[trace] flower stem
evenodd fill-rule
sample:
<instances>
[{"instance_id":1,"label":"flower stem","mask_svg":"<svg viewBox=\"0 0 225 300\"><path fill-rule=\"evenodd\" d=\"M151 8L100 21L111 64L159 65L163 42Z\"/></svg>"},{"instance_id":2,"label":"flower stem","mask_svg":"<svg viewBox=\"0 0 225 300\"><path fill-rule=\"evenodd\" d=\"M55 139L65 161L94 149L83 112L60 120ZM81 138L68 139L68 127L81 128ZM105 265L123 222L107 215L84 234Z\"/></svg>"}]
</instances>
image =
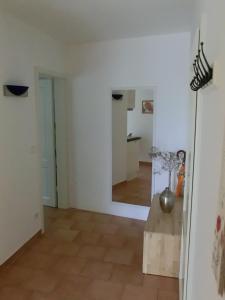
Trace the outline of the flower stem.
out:
<instances>
[{"instance_id":1,"label":"flower stem","mask_svg":"<svg viewBox=\"0 0 225 300\"><path fill-rule=\"evenodd\" d=\"M171 174L172 176L171 172L172 173L170 169L169 172L169 182L168 186L171 191Z\"/></svg>"}]
</instances>

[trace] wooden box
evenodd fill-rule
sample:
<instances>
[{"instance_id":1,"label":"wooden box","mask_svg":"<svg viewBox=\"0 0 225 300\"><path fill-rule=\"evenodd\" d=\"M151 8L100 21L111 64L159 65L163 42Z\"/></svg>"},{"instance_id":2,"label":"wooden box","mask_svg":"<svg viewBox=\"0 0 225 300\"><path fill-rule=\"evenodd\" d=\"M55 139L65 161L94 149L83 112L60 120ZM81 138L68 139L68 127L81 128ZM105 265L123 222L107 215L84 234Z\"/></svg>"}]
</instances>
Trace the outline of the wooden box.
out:
<instances>
[{"instance_id":1,"label":"wooden box","mask_svg":"<svg viewBox=\"0 0 225 300\"><path fill-rule=\"evenodd\" d=\"M152 206L146 224L144 234L143 266L143 273L148 274L158 275L178 278L179 274L180 258L181 235L182 227L182 213L183 203L182 199L177 199L173 211L169 214L163 213L160 207L159 201L158 197L155 197L152 202Z\"/></svg>"}]
</instances>

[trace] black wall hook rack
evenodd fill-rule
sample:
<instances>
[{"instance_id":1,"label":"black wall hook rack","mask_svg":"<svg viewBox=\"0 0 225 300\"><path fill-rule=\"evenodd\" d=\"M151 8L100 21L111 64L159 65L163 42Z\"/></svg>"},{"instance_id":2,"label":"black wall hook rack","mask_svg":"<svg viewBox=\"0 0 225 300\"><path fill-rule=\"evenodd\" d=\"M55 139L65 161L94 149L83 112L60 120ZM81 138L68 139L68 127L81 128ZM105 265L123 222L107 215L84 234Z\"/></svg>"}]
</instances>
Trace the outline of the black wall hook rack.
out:
<instances>
[{"instance_id":1,"label":"black wall hook rack","mask_svg":"<svg viewBox=\"0 0 225 300\"><path fill-rule=\"evenodd\" d=\"M190 84L190 86L193 91L197 91L205 86L212 80L213 76L213 69L209 64L205 55L204 50L203 48L204 44L202 41L200 44L200 48L198 51L198 55L196 55L196 59L194 61L193 65L194 73L195 75Z\"/></svg>"}]
</instances>

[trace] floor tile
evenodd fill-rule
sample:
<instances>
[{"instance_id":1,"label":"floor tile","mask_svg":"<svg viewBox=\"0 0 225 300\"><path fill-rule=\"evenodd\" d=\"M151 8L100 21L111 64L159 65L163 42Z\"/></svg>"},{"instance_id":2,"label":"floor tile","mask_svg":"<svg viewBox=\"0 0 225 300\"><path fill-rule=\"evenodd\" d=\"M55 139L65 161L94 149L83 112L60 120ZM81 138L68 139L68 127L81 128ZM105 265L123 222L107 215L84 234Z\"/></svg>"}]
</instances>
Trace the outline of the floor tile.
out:
<instances>
[{"instance_id":1,"label":"floor tile","mask_svg":"<svg viewBox=\"0 0 225 300\"><path fill-rule=\"evenodd\" d=\"M137 267L138 266L142 266L143 260L143 252L140 252L136 250L134 256L132 260L132 263L131 264Z\"/></svg>"},{"instance_id":2,"label":"floor tile","mask_svg":"<svg viewBox=\"0 0 225 300\"><path fill-rule=\"evenodd\" d=\"M164 287L161 286L161 282L160 278L161 278L160 276L150 275L144 275L144 285L145 287L159 289Z\"/></svg>"},{"instance_id":3,"label":"floor tile","mask_svg":"<svg viewBox=\"0 0 225 300\"><path fill-rule=\"evenodd\" d=\"M22 256L18 258L16 262L13 264L16 266L21 266L36 269L50 269L55 263L58 259L58 256L57 256L50 254L46 254L29 251L26 251Z\"/></svg>"},{"instance_id":4,"label":"floor tile","mask_svg":"<svg viewBox=\"0 0 225 300\"><path fill-rule=\"evenodd\" d=\"M30 300L55 300L53 299L48 298L48 295L46 293L36 292L38 291L33 291L29 299Z\"/></svg>"},{"instance_id":5,"label":"floor tile","mask_svg":"<svg viewBox=\"0 0 225 300\"><path fill-rule=\"evenodd\" d=\"M107 224L112 223L112 215L103 214L97 213L93 213L91 220L96 223L105 223Z\"/></svg>"},{"instance_id":6,"label":"floor tile","mask_svg":"<svg viewBox=\"0 0 225 300\"><path fill-rule=\"evenodd\" d=\"M61 279L58 275L58 274L48 271L37 271L33 272L29 279L28 279L24 282L23 282L22 286L26 289L33 291L37 291L45 293L49 293L53 291L60 280Z\"/></svg>"},{"instance_id":7,"label":"floor tile","mask_svg":"<svg viewBox=\"0 0 225 300\"><path fill-rule=\"evenodd\" d=\"M44 300L82 300L84 299L84 295L90 284L90 280L86 278L77 276L75 277L62 279L60 283L58 285L55 290L49 293L45 296Z\"/></svg>"},{"instance_id":8,"label":"floor tile","mask_svg":"<svg viewBox=\"0 0 225 300\"><path fill-rule=\"evenodd\" d=\"M143 232L146 224L146 221L140 220L132 220L132 225L136 227Z\"/></svg>"},{"instance_id":9,"label":"floor tile","mask_svg":"<svg viewBox=\"0 0 225 300\"><path fill-rule=\"evenodd\" d=\"M146 287L155 288L166 291L178 293L179 291L179 283L178 279L174 278L165 277L161 276L148 275L144 275L144 286Z\"/></svg>"},{"instance_id":10,"label":"floor tile","mask_svg":"<svg viewBox=\"0 0 225 300\"><path fill-rule=\"evenodd\" d=\"M118 225L131 225L132 223L132 219L122 217L118 216L112 216L112 223Z\"/></svg>"},{"instance_id":11,"label":"floor tile","mask_svg":"<svg viewBox=\"0 0 225 300\"><path fill-rule=\"evenodd\" d=\"M94 280L90 286L89 290L87 293L87 298L92 300L120 300L122 295L123 289L123 285L121 284L104 281L98 280Z\"/></svg>"},{"instance_id":12,"label":"floor tile","mask_svg":"<svg viewBox=\"0 0 225 300\"><path fill-rule=\"evenodd\" d=\"M61 219L56 219L53 223L52 221L51 227L57 229L70 229L74 222L74 221L70 219L60 218Z\"/></svg>"},{"instance_id":13,"label":"floor tile","mask_svg":"<svg viewBox=\"0 0 225 300\"><path fill-rule=\"evenodd\" d=\"M52 251L53 254L57 255L74 256L78 253L80 246L75 244L76 243L70 242L65 242L63 243L57 244L53 250Z\"/></svg>"},{"instance_id":14,"label":"floor tile","mask_svg":"<svg viewBox=\"0 0 225 300\"><path fill-rule=\"evenodd\" d=\"M72 216L72 219L77 222L86 222L90 221L90 220L92 217L93 213L85 211L82 211L76 210Z\"/></svg>"},{"instance_id":15,"label":"floor tile","mask_svg":"<svg viewBox=\"0 0 225 300\"><path fill-rule=\"evenodd\" d=\"M135 286L131 285L127 285L125 288L122 298L122 300L158 300L157 297L157 290L147 288L143 287Z\"/></svg>"},{"instance_id":16,"label":"floor tile","mask_svg":"<svg viewBox=\"0 0 225 300\"><path fill-rule=\"evenodd\" d=\"M80 257L84 258L100 260L103 259L104 255L106 251L107 250L103 247L99 246L85 245L87 246L81 246L81 247L77 255Z\"/></svg>"},{"instance_id":17,"label":"floor tile","mask_svg":"<svg viewBox=\"0 0 225 300\"><path fill-rule=\"evenodd\" d=\"M0 289L0 300L29 300L30 296L31 296L31 292L21 288L21 287L10 286L6 286L6 287Z\"/></svg>"},{"instance_id":18,"label":"floor tile","mask_svg":"<svg viewBox=\"0 0 225 300\"><path fill-rule=\"evenodd\" d=\"M78 222L76 221L71 227L71 229L84 232L93 232L95 225L95 223L94 222L86 221L88 222L84 221L80 221Z\"/></svg>"},{"instance_id":19,"label":"floor tile","mask_svg":"<svg viewBox=\"0 0 225 300\"><path fill-rule=\"evenodd\" d=\"M80 232L75 239L74 242L77 245L97 245L101 237L101 234L92 232Z\"/></svg>"},{"instance_id":20,"label":"floor tile","mask_svg":"<svg viewBox=\"0 0 225 300\"><path fill-rule=\"evenodd\" d=\"M100 245L104 247L122 248L125 244L127 241L126 237L122 236L115 235L111 234L103 234L99 242L99 246Z\"/></svg>"},{"instance_id":21,"label":"floor tile","mask_svg":"<svg viewBox=\"0 0 225 300\"><path fill-rule=\"evenodd\" d=\"M52 252L56 244L55 242L48 239L43 236L42 237L37 239L35 243L30 246L29 249L33 252L48 254Z\"/></svg>"},{"instance_id":22,"label":"floor tile","mask_svg":"<svg viewBox=\"0 0 225 300\"><path fill-rule=\"evenodd\" d=\"M120 217L82 211L74 209L64 210L47 208L45 218L47 222L46 234L36 240L28 247L9 265L0 270L0 300L106 300L147 300L178 300L178 280L171 278L147 275L142 275L143 245L143 234L144 222ZM155 297L158 292L158 299Z\"/></svg>"},{"instance_id":23,"label":"floor tile","mask_svg":"<svg viewBox=\"0 0 225 300\"><path fill-rule=\"evenodd\" d=\"M74 288L81 291L84 291L88 289L92 281L92 279L86 277L81 275L77 275L73 276L69 275L70 276L65 276L61 282L60 283L59 288L61 285L63 289L64 283L64 282L68 282L73 285Z\"/></svg>"},{"instance_id":24,"label":"floor tile","mask_svg":"<svg viewBox=\"0 0 225 300\"><path fill-rule=\"evenodd\" d=\"M116 234L119 228L118 225L112 224L100 223L96 223L94 227L94 232L100 233L103 234Z\"/></svg>"},{"instance_id":25,"label":"floor tile","mask_svg":"<svg viewBox=\"0 0 225 300\"><path fill-rule=\"evenodd\" d=\"M179 283L178 279L174 278L164 277L161 276L160 279L160 289L164 289L162 290L178 293L179 291Z\"/></svg>"},{"instance_id":26,"label":"floor tile","mask_svg":"<svg viewBox=\"0 0 225 300\"><path fill-rule=\"evenodd\" d=\"M74 257L64 256L65 257L61 257L56 263L53 269L54 269L55 272L68 274L75 275L80 273L84 268L86 264L87 260L83 258L78 257Z\"/></svg>"},{"instance_id":27,"label":"floor tile","mask_svg":"<svg viewBox=\"0 0 225 300\"><path fill-rule=\"evenodd\" d=\"M158 296L157 300L179 300L179 296L178 293L171 292L167 291L160 291L159 289L158 294Z\"/></svg>"},{"instance_id":28,"label":"floor tile","mask_svg":"<svg viewBox=\"0 0 225 300\"><path fill-rule=\"evenodd\" d=\"M15 266L13 265L8 267L7 267L4 272L0 275L0 287L4 285L11 284L20 284L25 281L29 279L33 271L31 268L27 268L19 266Z\"/></svg>"},{"instance_id":29,"label":"floor tile","mask_svg":"<svg viewBox=\"0 0 225 300\"><path fill-rule=\"evenodd\" d=\"M126 248L130 248L136 251L141 251L139 252L143 253L143 239L142 235L141 237L135 237L130 236L126 237L126 240L124 245Z\"/></svg>"},{"instance_id":30,"label":"floor tile","mask_svg":"<svg viewBox=\"0 0 225 300\"><path fill-rule=\"evenodd\" d=\"M141 271L141 268L137 269L138 268L122 265L114 265L114 267L112 275L110 280L113 282L123 283L123 284L142 285L143 283L143 278L144 276Z\"/></svg>"},{"instance_id":31,"label":"floor tile","mask_svg":"<svg viewBox=\"0 0 225 300\"><path fill-rule=\"evenodd\" d=\"M108 262L112 262L112 263L128 265L132 264L132 260L134 256L134 251L133 251L129 249L122 249L110 248L109 251L108 249L104 258L104 261Z\"/></svg>"},{"instance_id":32,"label":"floor tile","mask_svg":"<svg viewBox=\"0 0 225 300\"><path fill-rule=\"evenodd\" d=\"M88 261L85 268L84 269L81 273L81 275L89 277L96 279L108 280L111 276L113 268L113 265L110 263L101 262L95 261Z\"/></svg>"},{"instance_id":33,"label":"floor tile","mask_svg":"<svg viewBox=\"0 0 225 300\"><path fill-rule=\"evenodd\" d=\"M50 207L46 206L43 208L45 209L44 212L44 217L49 218L61 218L66 216L67 210L55 208Z\"/></svg>"},{"instance_id":34,"label":"floor tile","mask_svg":"<svg viewBox=\"0 0 225 300\"><path fill-rule=\"evenodd\" d=\"M128 237L132 237L141 238L143 235L143 231L141 230L136 226L132 224L130 225L124 225L119 227L119 235L123 235Z\"/></svg>"},{"instance_id":35,"label":"floor tile","mask_svg":"<svg viewBox=\"0 0 225 300\"><path fill-rule=\"evenodd\" d=\"M78 235L79 231L74 229L59 229L58 227L58 229L47 231L46 232L45 236L49 239L54 241L61 242L66 242L73 241L77 235Z\"/></svg>"}]
</instances>

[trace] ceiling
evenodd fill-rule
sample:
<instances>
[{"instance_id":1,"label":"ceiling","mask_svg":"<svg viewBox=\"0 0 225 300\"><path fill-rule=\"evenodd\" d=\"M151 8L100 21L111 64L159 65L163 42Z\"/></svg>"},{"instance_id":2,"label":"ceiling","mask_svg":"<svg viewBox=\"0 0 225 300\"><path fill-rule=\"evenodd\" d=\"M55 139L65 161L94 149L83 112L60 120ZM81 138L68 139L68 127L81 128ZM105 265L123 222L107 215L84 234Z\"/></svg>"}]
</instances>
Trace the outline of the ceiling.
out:
<instances>
[{"instance_id":1,"label":"ceiling","mask_svg":"<svg viewBox=\"0 0 225 300\"><path fill-rule=\"evenodd\" d=\"M95 41L135 37L150 35L189 31L191 26L193 0L0 0L0 8L17 17L60 40L67 43L81 43Z\"/></svg>"}]
</instances>

